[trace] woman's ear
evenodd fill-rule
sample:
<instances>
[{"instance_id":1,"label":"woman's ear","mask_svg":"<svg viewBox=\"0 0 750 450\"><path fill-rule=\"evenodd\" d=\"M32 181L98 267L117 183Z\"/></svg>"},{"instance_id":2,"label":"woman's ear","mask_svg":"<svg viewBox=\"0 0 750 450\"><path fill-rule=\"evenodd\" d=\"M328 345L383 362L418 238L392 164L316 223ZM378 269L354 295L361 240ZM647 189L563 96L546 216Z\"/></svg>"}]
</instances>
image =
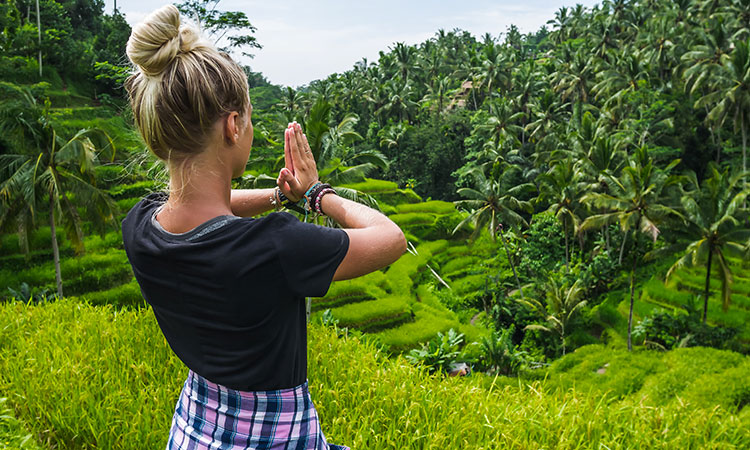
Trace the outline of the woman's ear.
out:
<instances>
[{"instance_id":1,"label":"woman's ear","mask_svg":"<svg viewBox=\"0 0 750 450\"><path fill-rule=\"evenodd\" d=\"M236 144L239 138L239 121L241 120L238 113L234 111L231 111L225 120L224 125L224 137L227 142L231 144Z\"/></svg>"}]
</instances>

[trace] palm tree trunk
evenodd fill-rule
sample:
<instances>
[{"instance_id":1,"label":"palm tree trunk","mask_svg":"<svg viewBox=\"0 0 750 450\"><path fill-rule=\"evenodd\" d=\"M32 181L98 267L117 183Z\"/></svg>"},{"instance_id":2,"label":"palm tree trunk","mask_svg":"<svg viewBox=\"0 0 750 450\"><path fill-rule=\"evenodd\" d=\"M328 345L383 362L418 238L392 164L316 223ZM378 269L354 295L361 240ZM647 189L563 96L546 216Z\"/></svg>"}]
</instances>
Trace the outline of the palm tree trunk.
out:
<instances>
[{"instance_id":1,"label":"palm tree trunk","mask_svg":"<svg viewBox=\"0 0 750 450\"><path fill-rule=\"evenodd\" d=\"M633 250L632 265L630 281L630 305L629 309L628 330L627 341L628 351L632 351L632 323L633 319L634 299L634 295L635 283L634 276L636 267L637 259L637 253L636 248L637 242L634 238Z\"/></svg>"},{"instance_id":2,"label":"palm tree trunk","mask_svg":"<svg viewBox=\"0 0 750 450\"><path fill-rule=\"evenodd\" d=\"M605 226L604 230L605 238L605 242L606 250L609 256L610 248L610 233L609 226Z\"/></svg>"},{"instance_id":3,"label":"palm tree trunk","mask_svg":"<svg viewBox=\"0 0 750 450\"><path fill-rule=\"evenodd\" d=\"M56 234L56 228L54 218L55 205L54 204L54 196L53 192L50 192L49 197L49 208L50 206L49 216L53 254L58 299L63 297L61 273L59 250Z\"/></svg>"},{"instance_id":4,"label":"palm tree trunk","mask_svg":"<svg viewBox=\"0 0 750 450\"><path fill-rule=\"evenodd\" d=\"M705 283L704 302L704 306L703 317L702 320L705 325L707 321L707 313L708 303L710 292L709 290L710 286L710 280L712 260L713 250L711 245L709 248L708 257L707 269Z\"/></svg>"},{"instance_id":5,"label":"palm tree trunk","mask_svg":"<svg viewBox=\"0 0 750 450\"><path fill-rule=\"evenodd\" d=\"M743 169L743 173L747 172L747 160L746 155L747 139L746 120L745 115L742 111L740 116L741 124L742 147ZM744 187L747 188L747 178L745 178ZM747 202L745 199L743 207L747 208Z\"/></svg>"},{"instance_id":6,"label":"palm tree trunk","mask_svg":"<svg viewBox=\"0 0 750 450\"><path fill-rule=\"evenodd\" d=\"M41 46L42 44L41 35L40 12L39 4L39 0L36 0L37 25L38 31L38 37L39 51L38 55L39 71L39 76L41 80L42 74L42 50Z\"/></svg>"},{"instance_id":7,"label":"palm tree trunk","mask_svg":"<svg viewBox=\"0 0 750 450\"><path fill-rule=\"evenodd\" d=\"M514 264L512 260L504 237L501 230L500 234L501 238L506 254L508 261L510 265L522 299L524 299L524 296L520 281L517 275Z\"/></svg>"},{"instance_id":8,"label":"palm tree trunk","mask_svg":"<svg viewBox=\"0 0 750 450\"><path fill-rule=\"evenodd\" d=\"M563 221L564 230L565 246L565 257L566 273L569 273L569 243L567 229L567 222Z\"/></svg>"},{"instance_id":9,"label":"palm tree trunk","mask_svg":"<svg viewBox=\"0 0 750 450\"><path fill-rule=\"evenodd\" d=\"M565 330L564 325L562 325L561 330L561 336L562 352L562 356L565 356L566 352L565 337Z\"/></svg>"},{"instance_id":10,"label":"palm tree trunk","mask_svg":"<svg viewBox=\"0 0 750 450\"><path fill-rule=\"evenodd\" d=\"M621 247L619 254L618 264L622 266L622 262L624 251L625 246L627 238L627 232L623 234L623 239Z\"/></svg>"}]
</instances>

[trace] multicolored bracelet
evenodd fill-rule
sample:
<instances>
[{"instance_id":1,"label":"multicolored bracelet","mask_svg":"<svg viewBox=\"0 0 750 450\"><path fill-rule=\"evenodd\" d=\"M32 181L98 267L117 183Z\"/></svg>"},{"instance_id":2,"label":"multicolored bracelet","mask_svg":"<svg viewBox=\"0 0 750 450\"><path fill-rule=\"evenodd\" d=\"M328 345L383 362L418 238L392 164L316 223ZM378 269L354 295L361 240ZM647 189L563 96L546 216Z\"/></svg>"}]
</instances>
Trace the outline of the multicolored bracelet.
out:
<instances>
[{"instance_id":1,"label":"multicolored bracelet","mask_svg":"<svg viewBox=\"0 0 750 450\"><path fill-rule=\"evenodd\" d=\"M324 195L331 193L338 194L333 188L326 184L322 191L321 189L315 198L315 202L314 203L313 208L315 212L321 215L325 215L321 208L321 201Z\"/></svg>"}]
</instances>

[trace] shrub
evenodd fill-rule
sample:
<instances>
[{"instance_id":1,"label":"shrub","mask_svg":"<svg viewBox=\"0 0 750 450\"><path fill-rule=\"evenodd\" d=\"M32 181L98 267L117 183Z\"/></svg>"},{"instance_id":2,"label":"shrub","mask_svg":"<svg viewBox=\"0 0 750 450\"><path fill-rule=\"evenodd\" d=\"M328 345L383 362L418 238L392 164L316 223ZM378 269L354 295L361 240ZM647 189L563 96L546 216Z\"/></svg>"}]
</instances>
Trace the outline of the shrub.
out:
<instances>
[{"instance_id":1,"label":"shrub","mask_svg":"<svg viewBox=\"0 0 750 450\"><path fill-rule=\"evenodd\" d=\"M556 218L551 213L541 213L533 216L525 241L521 249L521 261L519 265L520 271L528 276L540 276L545 273L557 270L565 262L565 250L563 232L562 228Z\"/></svg>"},{"instance_id":2,"label":"shrub","mask_svg":"<svg viewBox=\"0 0 750 450\"><path fill-rule=\"evenodd\" d=\"M728 348L737 334L738 330L712 326L702 323L700 310L690 309L688 314L680 313L672 313L658 309L650 316L645 318L633 328L633 335L638 339L642 339L644 345L655 345L663 349L671 349L677 347L704 346L718 348Z\"/></svg>"},{"instance_id":3,"label":"shrub","mask_svg":"<svg viewBox=\"0 0 750 450\"><path fill-rule=\"evenodd\" d=\"M412 350L406 355L406 359L413 364L426 366L430 373L440 372L447 373L451 371L452 367L460 353L459 349L465 337L452 328L446 334L438 332L436 337L431 340L421 348Z\"/></svg>"},{"instance_id":4,"label":"shrub","mask_svg":"<svg viewBox=\"0 0 750 450\"><path fill-rule=\"evenodd\" d=\"M509 375L516 374L521 367L525 362L525 352L521 351L513 343L512 338L515 328L512 324L509 328L495 332L488 336L483 337L479 342L481 353L480 362L481 368L491 374L498 374Z\"/></svg>"}]
</instances>

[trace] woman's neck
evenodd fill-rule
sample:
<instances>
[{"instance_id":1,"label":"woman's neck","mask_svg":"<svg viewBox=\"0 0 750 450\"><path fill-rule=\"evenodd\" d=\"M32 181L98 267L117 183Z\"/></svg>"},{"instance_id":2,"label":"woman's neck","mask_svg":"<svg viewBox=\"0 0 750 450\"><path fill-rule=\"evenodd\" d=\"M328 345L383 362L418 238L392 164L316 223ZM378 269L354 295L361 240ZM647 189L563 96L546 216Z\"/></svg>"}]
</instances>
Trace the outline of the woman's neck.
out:
<instances>
[{"instance_id":1,"label":"woman's neck","mask_svg":"<svg viewBox=\"0 0 750 450\"><path fill-rule=\"evenodd\" d=\"M232 215L231 204L231 172L216 158L198 158L170 167L170 194L168 200L156 218L167 231L178 233L186 232L215 217L225 215ZM204 151L200 156L208 153Z\"/></svg>"}]
</instances>

